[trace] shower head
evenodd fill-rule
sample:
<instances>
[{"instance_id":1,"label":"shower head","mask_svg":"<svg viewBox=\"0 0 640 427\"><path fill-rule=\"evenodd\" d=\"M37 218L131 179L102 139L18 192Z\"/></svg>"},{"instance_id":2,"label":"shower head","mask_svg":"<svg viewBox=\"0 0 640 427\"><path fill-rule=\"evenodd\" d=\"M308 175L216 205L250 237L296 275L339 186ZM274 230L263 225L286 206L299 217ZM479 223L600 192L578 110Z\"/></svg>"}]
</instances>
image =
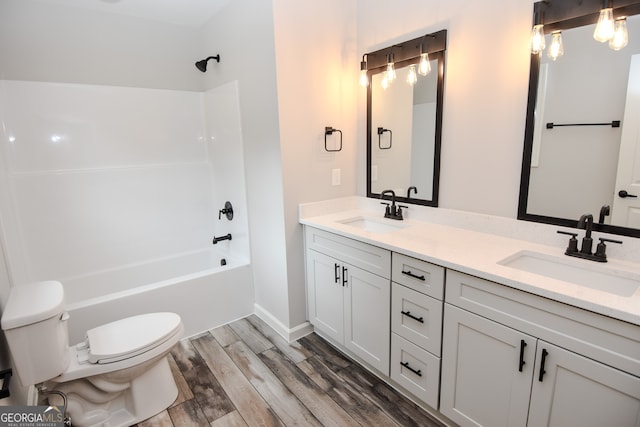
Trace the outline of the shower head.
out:
<instances>
[{"instance_id":1,"label":"shower head","mask_svg":"<svg viewBox=\"0 0 640 427\"><path fill-rule=\"evenodd\" d=\"M205 59L196 62L195 64L196 68L202 72L206 72L207 68L207 62L211 59L215 59L219 64L220 60L220 55L215 55L217 56L211 56Z\"/></svg>"}]
</instances>

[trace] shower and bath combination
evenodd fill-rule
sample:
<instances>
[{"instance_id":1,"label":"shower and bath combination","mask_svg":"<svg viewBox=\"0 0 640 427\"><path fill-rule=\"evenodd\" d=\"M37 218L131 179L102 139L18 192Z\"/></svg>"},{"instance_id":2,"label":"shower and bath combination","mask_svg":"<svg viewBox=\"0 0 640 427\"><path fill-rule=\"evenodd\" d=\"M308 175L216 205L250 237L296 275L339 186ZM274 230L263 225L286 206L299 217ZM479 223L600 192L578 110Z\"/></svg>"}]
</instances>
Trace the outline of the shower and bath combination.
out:
<instances>
[{"instance_id":1,"label":"shower and bath combination","mask_svg":"<svg viewBox=\"0 0 640 427\"><path fill-rule=\"evenodd\" d=\"M215 59L219 64L220 60L220 56L219 54L215 56L210 56L205 59L196 62L195 65L197 69L204 73L207 69L207 62L212 59Z\"/></svg>"}]
</instances>

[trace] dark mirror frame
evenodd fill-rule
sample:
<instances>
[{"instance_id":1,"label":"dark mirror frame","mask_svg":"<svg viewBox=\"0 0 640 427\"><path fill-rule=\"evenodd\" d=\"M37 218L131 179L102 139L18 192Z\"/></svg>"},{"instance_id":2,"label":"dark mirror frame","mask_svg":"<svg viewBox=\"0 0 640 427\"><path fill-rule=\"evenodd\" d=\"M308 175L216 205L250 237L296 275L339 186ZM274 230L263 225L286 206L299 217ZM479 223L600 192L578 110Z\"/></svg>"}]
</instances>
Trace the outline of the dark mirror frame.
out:
<instances>
[{"instance_id":1,"label":"dark mirror frame","mask_svg":"<svg viewBox=\"0 0 640 427\"><path fill-rule=\"evenodd\" d=\"M527 213L527 207L529 191L531 159L533 144L536 102L538 87L540 60L540 54L531 54L531 59L527 108L521 176L518 210L518 219L555 225L577 228L578 218L572 219L553 217ZM536 16L541 17L545 34L549 34L554 31L569 29L596 23L603 4L602 0L552 0L535 2L533 18L535 23ZM613 2L614 16L628 16L640 14L640 1L616 0ZM593 230L608 233L636 237L640 237L640 229L598 223L593 222ZM597 215L598 211L592 214Z\"/></svg>"},{"instance_id":2,"label":"dark mirror frame","mask_svg":"<svg viewBox=\"0 0 640 427\"><path fill-rule=\"evenodd\" d=\"M372 75L384 72L387 64L387 57L392 51L395 60L393 65L398 69L413 64L418 64L423 43L431 61L437 60L437 69L432 69L432 72L437 71L437 84L435 128L434 161L433 175L432 196L430 200L412 197L408 198L402 195L396 195L396 202L416 204L437 207L438 203L440 167L443 108L444 86L445 56L447 34L447 30L440 31L400 43L372 52L365 54L368 66L367 71L369 82L367 89L367 197L374 198L380 198L380 193L372 193L371 174L372 150ZM399 81L394 84L401 84Z\"/></svg>"}]
</instances>

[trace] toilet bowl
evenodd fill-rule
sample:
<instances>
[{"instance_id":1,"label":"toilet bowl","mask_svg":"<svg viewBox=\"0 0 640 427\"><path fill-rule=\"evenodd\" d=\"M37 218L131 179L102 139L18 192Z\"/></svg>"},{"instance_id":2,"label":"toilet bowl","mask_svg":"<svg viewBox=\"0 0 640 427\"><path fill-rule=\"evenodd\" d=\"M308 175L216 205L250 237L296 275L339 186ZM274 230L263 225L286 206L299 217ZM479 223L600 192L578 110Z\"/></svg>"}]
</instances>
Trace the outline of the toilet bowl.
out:
<instances>
[{"instance_id":1,"label":"toilet bowl","mask_svg":"<svg viewBox=\"0 0 640 427\"><path fill-rule=\"evenodd\" d=\"M84 341L73 346L68 346L67 314L64 310L64 289L59 281L47 281L12 288L1 320L18 377L24 386L37 384L43 390L62 392L66 397L67 412L74 426L129 426L159 413L175 401L178 391L166 356L181 337L184 329L180 317L174 313L150 313L126 318L88 330ZM63 406L63 398L57 393L48 394L48 404Z\"/></svg>"}]
</instances>

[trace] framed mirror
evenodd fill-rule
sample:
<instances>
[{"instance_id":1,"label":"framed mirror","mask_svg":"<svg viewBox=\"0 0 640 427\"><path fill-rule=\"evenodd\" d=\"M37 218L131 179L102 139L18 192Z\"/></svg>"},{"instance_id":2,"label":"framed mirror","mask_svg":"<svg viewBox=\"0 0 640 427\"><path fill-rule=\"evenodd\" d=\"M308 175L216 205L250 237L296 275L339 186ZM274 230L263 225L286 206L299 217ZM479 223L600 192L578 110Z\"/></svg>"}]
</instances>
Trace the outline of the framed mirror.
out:
<instances>
[{"instance_id":1,"label":"framed mirror","mask_svg":"<svg viewBox=\"0 0 640 427\"><path fill-rule=\"evenodd\" d=\"M618 50L594 40L593 34L603 2L594 0L553 0L534 3L534 24L543 23L547 47L539 54L532 54L518 215L518 219L574 227L582 214L594 215L594 230L616 234L640 237L640 17L640 2L619 0L613 3L613 18L626 17L629 44ZM564 54L553 61L549 55L553 33L559 31L561 35Z\"/></svg>"},{"instance_id":2,"label":"framed mirror","mask_svg":"<svg viewBox=\"0 0 640 427\"><path fill-rule=\"evenodd\" d=\"M441 31L365 54L369 82L367 101L367 197L379 198L384 190L394 190L398 202L437 206L438 199L444 79L444 54L446 46L446 29ZM429 73L421 73L420 63L423 52L428 55ZM393 82L387 81L387 69L390 59L393 63L396 76Z\"/></svg>"}]
</instances>

